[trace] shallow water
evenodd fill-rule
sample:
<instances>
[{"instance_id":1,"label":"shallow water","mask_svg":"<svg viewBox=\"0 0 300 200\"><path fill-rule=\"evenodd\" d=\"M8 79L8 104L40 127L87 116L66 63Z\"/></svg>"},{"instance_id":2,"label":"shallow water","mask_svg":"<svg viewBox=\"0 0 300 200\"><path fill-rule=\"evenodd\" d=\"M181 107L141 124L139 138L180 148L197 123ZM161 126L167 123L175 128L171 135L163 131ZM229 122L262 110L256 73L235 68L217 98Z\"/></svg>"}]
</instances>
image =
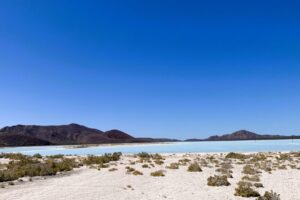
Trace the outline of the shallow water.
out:
<instances>
[{"instance_id":1,"label":"shallow water","mask_svg":"<svg viewBox=\"0 0 300 200\"><path fill-rule=\"evenodd\" d=\"M199 152L197 153L206 152L258 152L281 151L300 151L300 139L296 140L270 140L248 141L236 141L196 142L181 142L173 143L151 144L132 144L126 145L104 146L98 146L83 148L73 148L62 146L46 146L24 147L0 148L0 152L6 152L4 153L13 152L17 152L29 155L34 155L32 154L38 153L42 155L52 155L56 154L75 155L100 154L116 152L128 153L129 154L141 152L156 153L180 153Z\"/></svg>"}]
</instances>

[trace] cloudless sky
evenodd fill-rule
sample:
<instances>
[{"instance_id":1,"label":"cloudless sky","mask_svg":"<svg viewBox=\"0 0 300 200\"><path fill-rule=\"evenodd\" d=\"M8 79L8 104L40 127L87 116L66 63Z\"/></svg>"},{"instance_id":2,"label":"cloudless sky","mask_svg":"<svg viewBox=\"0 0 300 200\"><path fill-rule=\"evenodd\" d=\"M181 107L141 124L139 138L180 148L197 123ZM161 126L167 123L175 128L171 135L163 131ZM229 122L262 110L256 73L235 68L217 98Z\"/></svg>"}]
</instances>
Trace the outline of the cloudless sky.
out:
<instances>
[{"instance_id":1,"label":"cloudless sky","mask_svg":"<svg viewBox=\"0 0 300 200\"><path fill-rule=\"evenodd\" d=\"M240 129L246 129L264 134L300 134L300 1L266 1L262 0L228 1L174 1L137 1L114 1L18 0L2 0L0 4L0 127L18 124L37 124L41 125L77 123L102 130L117 128L136 136L180 138L203 138L211 135L228 133Z\"/></svg>"}]
</instances>

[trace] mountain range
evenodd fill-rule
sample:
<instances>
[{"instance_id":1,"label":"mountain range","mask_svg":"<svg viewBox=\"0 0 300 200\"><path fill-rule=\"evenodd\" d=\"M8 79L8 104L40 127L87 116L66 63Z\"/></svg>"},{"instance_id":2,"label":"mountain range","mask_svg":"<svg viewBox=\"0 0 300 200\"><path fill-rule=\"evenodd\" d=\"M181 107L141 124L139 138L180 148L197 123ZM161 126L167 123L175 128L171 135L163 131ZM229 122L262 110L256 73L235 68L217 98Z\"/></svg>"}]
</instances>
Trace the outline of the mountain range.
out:
<instances>
[{"instance_id":1,"label":"mountain range","mask_svg":"<svg viewBox=\"0 0 300 200\"><path fill-rule=\"evenodd\" d=\"M300 139L300 136L290 135L292 136L274 135L262 135L252 132L245 130L240 130L230 134L218 135L211 136L205 139L188 139L184 141L225 141L244 140L265 140L284 139Z\"/></svg>"},{"instance_id":2,"label":"mountain range","mask_svg":"<svg viewBox=\"0 0 300 200\"><path fill-rule=\"evenodd\" d=\"M97 129L90 128L77 124L68 124L70 125L46 126L28 125L24 125L8 126L0 129L0 146L16 146L51 145L64 145L87 144L94 144L117 143L132 143L153 142L157 142L178 141L176 140L167 139L161 138L157 139L149 138L136 138L124 132L115 129L104 132Z\"/></svg>"},{"instance_id":3,"label":"mountain range","mask_svg":"<svg viewBox=\"0 0 300 200\"><path fill-rule=\"evenodd\" d=\"M181 140L162 138L137 138L119 130L115 129L103 132L97 129L90 128L77 124L73 124L53 126L22 125L8 126L0 129L0 146L24 146L47 145L66 145L89 144L125 143L166 142L176 142ZM252 140L275 139L283 139L300 138L300 136L263 135L261 135L245 130L241 130L236 132L219 136L215 135L204 139L188 139L184 141L217 141L240 140Z\"/></svg>"}]
</instances>

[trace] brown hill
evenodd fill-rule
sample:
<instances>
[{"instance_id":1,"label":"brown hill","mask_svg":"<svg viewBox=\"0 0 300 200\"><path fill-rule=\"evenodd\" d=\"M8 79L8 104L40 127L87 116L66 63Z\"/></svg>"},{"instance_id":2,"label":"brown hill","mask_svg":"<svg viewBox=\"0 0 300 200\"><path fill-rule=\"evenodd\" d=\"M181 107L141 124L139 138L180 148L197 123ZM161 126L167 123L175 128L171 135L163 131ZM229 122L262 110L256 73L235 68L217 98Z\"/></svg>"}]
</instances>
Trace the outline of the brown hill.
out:
<instances>
[{"instance_id":1,"label":"brown hill","mask_svg":"<svg viewBox=\"0 0 300 200\"><path fill-rule=\"evenodd\" d=\"M70 125L48 126L24 125L8 126L0 129L0 146L22 146L45 145L63 145L86 144L93 144L116 143L131 143L135 142L139 143L146 142L158 142L175 141L177 140L164 139L142 138L136 138L124 132L115 129L105 132L95 129L76 124L68 124Z\"/></svg>"},{"instance_id":2,"label":"brown hill","mask_svg":"<svg viewBox=\"0 0 300 200\"><path fill-rule=\"evenodd\" d=\"M228 134L227 134L219 136L217 135L211 136L205 139L189 139L185 141L224 141L243 140L265 140L284 139L299 139L300 137L300 136L291 136L273 135L262 135L252 132L245 130L241 130Z\"/></svg>"},{"instance_id":3,"label":"brown hill","mask_svg":"<svg viewBox=\"0 0 300 200\"><path fill-rule=\"evenodd\" d=\"M0 135L0 146L33 146L37 145L41 146L46 145L51 145L51 143L47 141L41 140L33 137L20 134L10 134L4 133Z\"/></svg>"},{"instance_id":4,"label":"brown hill","mask_svg":"<svg viewBox=\"0 0 300 200\"><path fill-rule=\"evenodd\" d=\"M70 124L68 125L52 126L20 125L13 126L7 127L0 129L0 143L3 146L35 145L47 145L51 144L56 145L82 144L91 144L110 143L131 142L135 138L123 132L115 130L105 132L105 133L99 130L86 127L81 125L75 124Z\"/></svg>"}]
</instances>

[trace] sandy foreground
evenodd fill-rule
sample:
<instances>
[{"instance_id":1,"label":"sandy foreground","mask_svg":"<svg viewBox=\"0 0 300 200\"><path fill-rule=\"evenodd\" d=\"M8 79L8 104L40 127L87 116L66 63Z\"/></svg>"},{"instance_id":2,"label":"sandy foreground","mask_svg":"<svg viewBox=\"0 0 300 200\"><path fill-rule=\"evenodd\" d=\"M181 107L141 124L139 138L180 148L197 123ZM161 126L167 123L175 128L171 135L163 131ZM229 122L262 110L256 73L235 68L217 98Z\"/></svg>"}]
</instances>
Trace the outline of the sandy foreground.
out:
<instances>
[{"instance_id":1,"label":"sandy foreground","mask_svg":"<svg viewBox=\"0 0 300 200\"><path fill-rule=\"evenodd\" d=\"M31 182L27 181L15 183L16 185L0 188L0 200L158 200L162 199L183 200L207 200L256 199L240 197L234 195L237 184L245 174L242 173L244 165L233 162L232 174L233 178L229 178L230 186L225 186L215 187L206 185L208 176L218 175L215 165L201 166L203 172L187 172L188 165L179 167L179 169L167 169L166 166L181 159L189 159L192 161L203 158L206 159L211 156L214 156L216 160L221 159L225 156L221 154L162 154L165 160L162 165L156 165L150 168L142 168L143 163L135 162L139 159L129 155L123 155L120 160L113 163L109 168L93 169L86 166L65 174L52 177L40 178L35 179ZM292 163L297 166L292 169L289 165L288 161L284 161L288 168L275 170L270 173L262 171L260 178L264 188L254 188L262 195L266 191L272 190L279 194L282 200L300 200L300 161L299 159ZM126 166L129 166L143 173L143 175L135 175L127 173ZM164 170L165 177L154 177L149 174L157 170ZM8 159L0 159L0 163L5 163ZM112 168L116 168L116 171L108 171ZM274 158L277 155L273 154Z\"/></svg>"}]
</instances>

